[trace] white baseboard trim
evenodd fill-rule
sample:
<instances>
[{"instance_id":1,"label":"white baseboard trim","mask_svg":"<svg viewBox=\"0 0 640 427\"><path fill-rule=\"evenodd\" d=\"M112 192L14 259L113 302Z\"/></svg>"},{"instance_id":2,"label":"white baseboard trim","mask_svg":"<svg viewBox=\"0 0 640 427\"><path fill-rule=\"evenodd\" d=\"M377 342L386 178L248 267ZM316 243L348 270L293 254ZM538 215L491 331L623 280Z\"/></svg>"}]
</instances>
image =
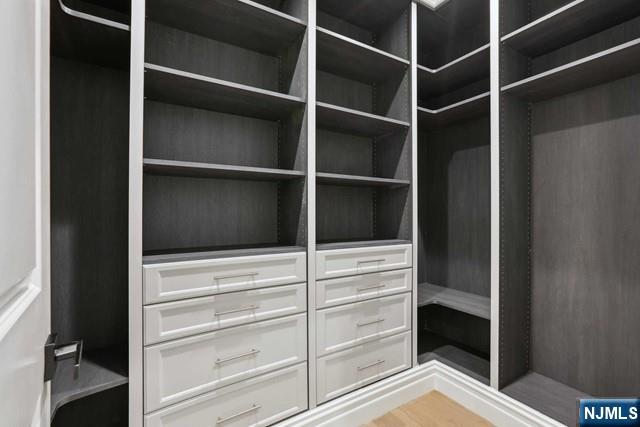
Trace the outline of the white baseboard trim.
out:
<instances>
[{"instance_id":1,"label":"white baseboard trim","mask_svg":"<svg viewBox=\"0 0 640 427\"><path fill-rule=\"evenodd\" d=\"M279 427L355 427L366 423L405 403L433 390L439 391L497 426L520 427L560 427L562 424L476 380L437 361L432 361L354 392L280 423Z\"/></svg>"}]
</instances>

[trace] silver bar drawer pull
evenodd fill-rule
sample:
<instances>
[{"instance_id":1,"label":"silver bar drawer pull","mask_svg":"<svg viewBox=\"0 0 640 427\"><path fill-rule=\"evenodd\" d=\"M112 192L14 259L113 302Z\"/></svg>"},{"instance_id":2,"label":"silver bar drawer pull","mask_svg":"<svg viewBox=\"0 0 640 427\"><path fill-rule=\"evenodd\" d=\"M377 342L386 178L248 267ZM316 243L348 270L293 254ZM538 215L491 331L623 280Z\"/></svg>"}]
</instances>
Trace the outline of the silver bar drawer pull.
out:
<instances>
[{"instance_id":1,"label":"silver bar drawer pull","mask_svg":"<svg viewBox=\"0 0 640 427\"><path fill-rule=\"evenodd\" d=\"M261 405L254 404L249 408L247 409L226 417L218 417L216 424L218 425L230 421L243 415L251 413L256 411L260 409Z\"/></svg>"},{"instance_id":2,"label":"silver bar drawer pull","mask_svg":"<svg viewBox=\"0 0 640 427\"><path fill-rule=\"evenodd\" d=\"M378 319L366 322L359 322L357 323L357 327L361 327L374 324L380 323L385 321L385 319L384 318L380 318Z\"/></svg>"},{"instance_id":3,"label":"silver bar drawer pull","mask_svg":"<svg viewBox=\"0 0 640 427\"><path fill-rule=\"evenodd\" d=\"M242 358L252 356L257 354L260 353L260 350L253 349L249 351L248 352L233 356L221 359L219 357L215 362L217 365L222 364Z\"/></svg>"},{"instance_id":4,"label":"silver bar drawer pull","mask_svg":"<svg viewBox=\"0 0 640 427\"><path fill-rule=\"evenodd\" d=\"M374 285L365 287L361 287L357 288L357 291L360 292L369 290L382 288L386 287L386 284L380 284L378 285Z\"/></svg>"},{"instance_id":5,"label":"silver bar drawer pull","mask_svg":"<svg viewBox=\"0 0 640 427\"><path fill-rule=\"evenodd\" d=\"M361 260L357 261L357 264L372 263L378 263L385 262L386 260L386 258L378 258L380 259L365 260Z\"/></svg>"},{"instance_id":6,"label":"silver bar drawer pull","mask_svg":"<svg viewBox=\"0 0 640 427\"><path fill-rule=\"evenodd\" d=\"M251 311L256 310L260 308L260 306L256 304L257 305L253 305L245 307L230 310L217 312L216 311L215 316L220 316L228 314L239 313L237 312Z\"/></svg>"},{"instance_id":7,"label":"silver bar drawer pull","mask_svg":"<svg viewBox=\"0 0 640 427\"><path fill-rule=\"evenodd\" d=\"M256 272L250 272L248 273L244 273L232 275L222 276L214 276L214 281L216 281L235 278L247 277L251 277L252 279L260 273Z\"/></svg>"},{"instance_id":8,"label":"silver bar drawer pull","mask_svg":"<svg viewBox=\"0 0 640 427\"><path fill-rule=\"evenodd\" d=\"M362 366L357 367L358 371L360 371L376 366L385 363L385 361L384 359Z\"/></svg>"}]
</instances>

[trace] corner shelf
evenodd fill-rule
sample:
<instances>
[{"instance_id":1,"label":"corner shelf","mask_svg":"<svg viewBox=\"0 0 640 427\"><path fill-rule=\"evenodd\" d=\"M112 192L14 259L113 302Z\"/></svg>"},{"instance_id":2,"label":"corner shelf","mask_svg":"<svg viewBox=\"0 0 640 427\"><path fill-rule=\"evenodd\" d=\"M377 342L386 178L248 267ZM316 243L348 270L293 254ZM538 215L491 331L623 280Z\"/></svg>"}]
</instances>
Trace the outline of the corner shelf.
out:
<instances>
[{"instance_id":1,"label":"corner shelf","mask_svg":"<svg viewBox=\"0 0 640 427\"><path fill-rule=\"evenodd\" d=\"M419 354L418 357L418 363L421 364L427 363L433 360L437 361L453 368L489 386L490 368L490 362L487 360L459 348L454 345L445 345L431 351Z\"/></svg>"},{"instance_id":2,"label":"corner shelf","mask_svg":"<svg viewBox=\"0 0 640 427\"><path fill-rule=\"evenodd\" d=\"M126 373L127 360L126 353L115 349L107 349L90 352L86 355L77 369L74 365L73 360L69 359L59 363L56 374L51 386L51 420L55 415L57 410L66 404L93 394L94 394L129 383Z\"/></svg>"},{"instance_id":3,"label":"corner shelf","mask_svg":"<svg viewBox=\"0 0 640 427\"><path fill-rule=\"evenodd\" d=\"M363 112L349 108L341 107L325 103L317 102L317 122L318 126L326 129L358 135L364 136L375 137L381 136L395 132L407 130L410 126L408 122L392 119L377 115Z\"/></svg>"},{"instance_id":4,"label":"corner shelf","mask_svg":"<svg viewBox=\"0 0 640 427\"><path fill-rule=\"evenodd\" d=\"M410 185L410 181L406 180L361 176L318 172L316 175L317 184L356 186L383 186L392 188L406 186Z\"/></svg>"},{"instance_id":5,"label":"corner shelf","mask_svg":"<svg viewBox=\"0 0 640 427\"><path fill-rule=\"evenodd\" d=\"M262 245L258 246L237 247L237 248L206 251L182 252L147 255L143 256L143 265L175 262L179 262L225 258L252 256L286 253L299 252L306 252L306 248L301 246L273 245Z\"/></svg>"},{"instance_id":6,"label":"corner shelf","mask_svg":"<svg viewBox=\"0 0 640 427\"><path fill-rule=\"evenodd\" d=\"M359 27L371 30L378 30L388 23L389 19L398 16L410 4L410 0L378 0L374 1L368 0L323 0L318 3L318 8L324 12L356 25Z\"/></svg>"},{"instance_id":7,"label":"corner shelf","mask_svg":"<svg viewBox=\"0 0 640 427\"><path fill-rule=\"evenodd\" d=\"M317 60L318 68L324 71L360 81L372 83L386 80L394 76L401 76L407 69L409 65L408 61L394 55L326 29L317 27Z\"/></svg>"},{"instance_id":8,"label":"corner shelf","mask_svg":"<svg viewBox=\"0 0 640 427\"><path fill-rule=\"evenodd\" d=\"M426 109L428 108L418 107L418 117L420 126L425 126L429 128L433 127L444 126L460 121L473 118L490 112L490 92L486 92L481 94L436 110Z\"/></svg>"},{"instance_id":9,"label":"corner shelf","mask_svg":"<svg viewBox=\"0 0 640 427\"><path fill-rule=\"evenodd\" d=\"M296 179L304 177L305 173L301 171L241 166L179 161L154 159L143 159L143 166L144 172L148 174L191 177L230 179L264 181L278 181Z\"/></svg>"},{"instance_id":10,"label":"corner shelf","mask_svg":"<svg viewBox=\"0 0 640 427\"><path fill-rule=\"evenodd\" d=\"M587 398L592 397L587 394L540 374L532 371L500 390L501 392L567 425L576 425L576 400L580 398Z\"/></svg>"},{"instance_id":11,"label":"corner shelf","mask_svg":"<svg viewBox=\"0 0 640 427\"><path fill-rule=\"evenodd\" d=\"M145 63L145 97L162 102L264 119L271 120L278 120L286 117L294 110L305 105L302 98L204 76L152 64Z\"/></svg>"},{"instance_id":12,"label":"corner shelf","mask_svg":"<svg viewBox=\"0 0 640 427\"><path fill-rule=\"evenodd\" d=\"M281 49L297 41L306 30L306 23L299 19L250 0L148 0L146 9L148 18L154 21L200 35L241 46L264 53L275 54L279 53Z\"/></svg>"},{"instance_id":13,"label":"corner shelf","mask_svg":"<svg viewBox=\"0 0 640 427\"><path fill-rule=\"evenodd\" d=\"M491 319L491 313L490 298L449 288L439 286L427 283L420 283L418 286L418 307L434 304L443 306L458 311L485 319Z\"/></svg>"},{"instance_id":14,"label":"corner shelf","mask_svg":"<svg viewBox=\"0 0 640 427\"><path fill-rule=\"evenodd\" d=\"M316 246L316 251L326 250L330 250L354 248L370 247L394 245L404 245L411 244L411 241L398 239L390 239L386 240L357 240L347 241L325 242L318 243Z\"/></svg>"},{"instance_id":15,"label":"corner shelf","mask_svg":"<svg viewBox=\"0 0 640 427\"><path fill-rule=\"evenodd\" d=\"M51 0L51 51L53 55L69 59L115 68L128 69L129 55L130 26L126 23L108 19L68 7L63 0ZM95 6L87 5L87 9L96 9ZM74 2L74 6L84 4L83 2Z\"/></svg>"},{"instance_id":16,"label":"corner shelf","mask_svg":"<svg viewBox=\"0 0 640 427\"><path fill-rule=\"evenodd\" d=\"M513 95L528 101L534 102L562 95L618 79L640 72L640 38L628 42L536 75L502 87L502 93Z\"/></svg>"},{"instance_id":17,"label":"corner shelf","mask_svg":"<svg viewBox=\"0 0 640 427\"><path fill-rule=\"evenodd\" d=\"M501 41L505 45L529 56L538 56L630 19L640 13L640 3L636 0L619 0L615 1L599 0L575 0L532 22L502 37Z\"/></svg>"},{"instance_id":18,"label":"corner shelf","mask_svg":"<svg viewBox=\"0 0 640 427\"><path fill-rule=\"evenodd\" d=\"M490 44L485 45L454 60L436 69L432 69L418 64L418 86L419 98L424 99L428 98L436 94L446 93L470 83L489 77L490 71Z\"/></svg>"}]
</instances>

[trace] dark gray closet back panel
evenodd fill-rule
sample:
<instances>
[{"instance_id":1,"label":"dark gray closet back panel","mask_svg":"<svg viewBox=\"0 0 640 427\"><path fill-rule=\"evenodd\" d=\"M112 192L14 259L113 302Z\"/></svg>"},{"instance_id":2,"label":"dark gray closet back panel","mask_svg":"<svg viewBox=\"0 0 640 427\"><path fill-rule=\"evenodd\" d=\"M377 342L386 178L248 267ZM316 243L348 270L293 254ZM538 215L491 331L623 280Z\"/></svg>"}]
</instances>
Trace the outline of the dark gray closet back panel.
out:
<instances>
[{"instance_id":1,"label":"dark gray closet back panel","mask_svg":"<svg viewBox=\"0 0 640 427\"><path fill-rule=\"evenodd\" d=\"M264 0L265 2L274 3L280 3L280 7L276 8L290 15L298 18L306 22L308 10L308 0L283 0L279 2L275 0Z\"/></svg>"},{"instance_id":2,"label":"dark gray closet back panel","mask_svg":"<svg viewBox=\"0 0 640 427\"><path fill-rule=\"evenodd\" d=\"M280 213L278 234L279 234L279 244L294 244L298 246L306 246L307 242L307 198L308 184L306 179L298 179L300 180L284 181L279 184L279 195Z\"/></svg>"},{"instance_id":3,"label":"dark gray closet back panel","mask_svg":"<svg viewBox=\"0 0 640 427\"><path fill-rule=\"evenodd\" d=\"M530 2L533 0L500 0L500 35L503 36L525 25L531 21L531 15ZM560 7L564 4L569 3L570 0L547 0L556 4L556 7ZM543 12L540 16L544 15Z\"/></svg>"},{"instance_id":4,"label":"dark gray closet back panel","mask_svg":"<svg viewBox=\"0 0 640 427\"><path fill-rule=\"evenodd\" d=\"M490 297L490 122L488 116L472 121L441 129L420 132L418 157L419 165L419 186L421 193L419 200L419 240L423 242L418 252L418 281Z\"/></svg>"},{"instance_id":5,"label":"dark gray closet back panel","mask_svg":"<svg viewBox=\"0 0 640 427\"><path fill-rule=\"evenodd\" d=\"M375 189L364 187L334 186L328 185L318 185L317 189L316 232L318 242L349 240L366 240L374 237L374 204Z\"/></svg>"},{"instance_id":6,"label":"dark gray closet back panel","mask_svg":"<svg viewBox=\"0 0 640 427\"><path fill-rule=\"evenodd\" d=\"M509 96L501 96L500 103L501 124L500 129L500 265L499 324L500 343L499 354L499 388L503 387L524 374L529 370L530 309L529 269L529 250L530 246L529 223L530 216L529 207L530 200L529 169L530 152L529 143L529 109L527 104Z\"/></svg>"},{"instance_id":7,"label":"dark gray closet back panel","mask_svg":"<svg viewBox=\"0 0 640 427\"><path fill-rule=\"evenodd\" d=\"M274 244L279 243L278 228L278 182L265 182L158 176L145 174L143 202L144 206L143 231L143 244L145 252L172 249L188 249L219 247L235 245Z\"/></svg>"},{"instance_id":8,"label":"dark gray closet back panel","mask_svg":"<svg viewBox=\"0 0 640 427\"><path fill-rule=\"evenodd\" d=\"M373 86L368 84L345 78L332 74L318 70L316 82L317 84L317 101L324 102L349 108L368 113L374 113L374 95Z\"/></svg>"},{"instance_id":9,"label":"dark gray closet back panel","mask_svg":"<svg viewBox=\"0 0 640 427\"><path fill-rule=\"evenodd\" d=\"M381 188L376 190L375 209L374 236L379 239L391 239L412 240L412 228L411 224L412 218L411 212L412 207L410 186L399 188Z\"/></svg>"},{"instance_id":10,"label":"dark gray closet back panel","mask_svg":"<svg viewBox=\"0 0 640 427\"><path fill-rule=\"evenodd\" d=\"M640 74L636 76L534 105L532 112L532 234L532 322L531 363L535 371L590 394L601 396L627 396L640 394L640 342L637 331L640 320L640 110Z\"/></svg>"},{"instance_id":11,"label":"dark gray closet back panel","mask_svg":"<svg viewBox=\"0 0 640 427\"><path fill-rule=\"evenodd\" d=\"M489 83L489 79L483 79L457 89L442 94L442 95L419 99L419 106L422 107L435 110L440 109L483 93L489 92L490 88Z\"/></svg>"},{"instance_id":12,"label":"dark gray closet back panel","mask_svg":"<svg viewBox=\"0 0 640 427\"><path fill-rule=\"evenodd\" d=\"M335 32L356 40L369 45L374 45L374 34L370 31L352 24L346 21L333 16L318 9L317 14L317 24L318 26Z\"/></svg>"},{"instance_id":13,"label":"dark gray closet back panel","mask_svg":"<svg viewBox=\"0 0 640 427\"><path fill-rule=\"evenodd\" d=\"M418 327L423 330L437 334L441 339L453 341L458 345L484 358L488 358L490 351L490 323L488 319L483 319L438 305L428 305L419 309L419 314ZM428 341L420 346L427 346L427 351L432 351L428 347L436 348L444 344L435 336L431 336Z\"/></svg>"},{"instance_id":14,"label":"dark gray closet back panel","mask_svg":"<svg viewBox=\"0 0 640 427\"><path fill-rule=\"evenodd\" d=\"M408 60L410 57L410 10L408 7L402 14L393 21L388 24L384 31L379 32L375 40L376 47L397 56Z\"/></svg>"},{"instance_id":15,"label":"dark gray closet back panel","mask_svg":"<svg viewBox=\"0 0 640 427\"><path fill-rule=\"evenodd\" d=\"M306 98L308 82L307 75L308 51L306 47L308 44L308 32L304 36L299 38L298 41L282 51L279 56L280 67L279 76L279 91L285 93L303 98Z\"/></svg>"},{"instance_id":16,"label":"dark gray closet back panel","mask_svg":"<svg viewBox=\"0 0 640 427\"><path fill-rule=\"evenodd\" d=\"M174 28L147 21L146 28L146 43L145 60L151 63L203 75L275 91L279 91L279 58L272 56L179 30Z\"/></svg>"},{"instance_id":17,"label":"dark gray closet back panel","mask_svg":"<svg viewBox=\"0 0 640 427\"><path fill-rule=\"evenodd\" d=\"M156 102L148 100L145 102L144 135L144 157L151 158L203 162L273 168L290 168L291 163L281 165L278 158L279 142L279 126L277 122L263 120Z\"/></svg>"},{"instance_id":18,"label":"dark gray closet back panel","mask_svg":"<svg viewBox=\"0 0 640 427\"><path fill-rule=\"evenodd\" d=\"M411 133L407 131L405 132L392 133L376 138L374 144L374 166L377 176L398 179L411 180Z\"/></svg>"},{"instance_id":19,"label":"dark gray closet back panel","mask_svg":"<svg viewBox=\"0 0 640 427\"><path fill-rule=\"evenodd\" d=\"M127 312L128 282L128 130L129 76L126 72L51 57L51 303L52 331L59 333L59 342L84 338L86 351L118 344L126 346L128 333Z\"/></svg>"},{"instance_id":20,"label":"dark gray closet back panel","mask_svg":"<svg viewBox=\"0 0 640 427\"><path fill-rule=\"evenodd\" d=\"M298 109L291 113L287 119L279 122L278 156L279 160L278 164L278 168L299 170L303 171L307 169L307 158L308 154L307 141L308 136L307 127L307 121L308 119L306 105L304 109Z\"/></svg>"},{"instance_id":21,"label":"dark gray closet back panel","mask_svg":"<svg viewBox=\"0 0 640 427\"><path fill-rule=\"evenodd\" d=\"M374 176L373 153L373 138L363 137L334 132L317 128L316 137L316 167L318 172L324 172L344 174L364 176Z\"/></svg>"},{"instance_id":22,"label":"dark gray closet back panel","mask_svg":"<svg viewBox=\"0 0 640 427\"><path fill-rule=\"evenodd\" d=\"M380 84L375 87L374 109L374 113L380 115L391 118L406 121L411 121L411 115L410 110L411 106L410 99L410 76L408 71L403 74L396 77L387 79L384 84Z\"/></svg>"}]
</instances>

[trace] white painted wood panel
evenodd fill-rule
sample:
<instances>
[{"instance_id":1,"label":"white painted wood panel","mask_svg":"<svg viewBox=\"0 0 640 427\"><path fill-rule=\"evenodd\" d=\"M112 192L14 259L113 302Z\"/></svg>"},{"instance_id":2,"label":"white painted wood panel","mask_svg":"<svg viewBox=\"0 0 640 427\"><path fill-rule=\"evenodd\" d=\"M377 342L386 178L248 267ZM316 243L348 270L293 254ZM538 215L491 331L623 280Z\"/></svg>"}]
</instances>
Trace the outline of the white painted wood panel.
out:
<instances>
[{"instance_id":1,"label":"white painted wood panel","mask_svg":"<svg viewBox=\"0 0 640 427\"><path fill-rule=\"evenodd\" d=\"M364 247L330 250L317 251L316 262L316 279L324 279L368 273L408 268L412 266L412 247L409 243L402 245L393 245L373 247Z\"/></svg>"},{"instance_id":2,"label":"white painted wood panel","mask_svg":"<svg viewBox=\"0 0 640 427\"><path fill-rule=\"evenodd\" d=\"M147 345L197 334L259 321L305 312L307 303L306 283L246 291L243 291L146 306L144 310L145 344Z\"/></svg>"},{"instance_id":3,"label":"white painted wood panel","mask_svg":"<svg viewBox=\"0 0 640 427\"><path fill-rule=\"evenodd\" d=\"M319 403L327 401L383 378L394 374L411 367L411 332L407 332L386 338L319 358L317 364L317 394Z\"/></svg>"},{"instance_id":4,"label":"white painted wood panel","mask_svg":"<svg viewBox=\"0 0 640 427\"><path fill-rule=\"evenodd\" d=\"M306 261L304 252L284 254L275 254L218 259L152 264L144 265L144 283L145 303L148 304L249 289L253 289L286 284L306 282Z\"/></svg>"},{"instance_id":5,"label":"white painted wood panel","mask_svg":"<svg viewBox=\"0 0 640 427\"><path fill-rule=\"evenodd\" d=\"M306 360L307 343L306 324L306 313L293 316L236 327L160 344L145 348L145 409L147 413L220 387Z\"/></svg>"},{"instance_id":6,"label":"white painted wood panel","mask_svg":"<svg viewBox=\"0 0 640 427\"><path fill-rule=\"evenodd\" d=\"M411 291L412 285L412 269L405 269L403 270L397 270L353 276L317 281L316 288L316 299L318 308L324 308L343 304L352 303L399 293Z\"/></svg>"},{"instance_id":7,"label":"white painted wood panel","mask_svg":"<svg viewBox=\"0 0 640 427\"><path fill-rule=\"evenodd\" d=\"M270 425L307 409L307 364L303 363L223 388L162 410L145 417L145 427L211 427L215 426L236 427L262 427Z\"/></svg>"},{"instance_id":8,"label":"white painted wood panel","mask_svg":"<svg viewBox=\"0 0 640 427\"><path fill-rule=\"evenodd\" d=\"M320 310L316 314L317 333L316 334L318 355L323 355L341 350L370 341L409 330L411 326L411 293L407 293Z\"/></svg>"}]
</instances>

